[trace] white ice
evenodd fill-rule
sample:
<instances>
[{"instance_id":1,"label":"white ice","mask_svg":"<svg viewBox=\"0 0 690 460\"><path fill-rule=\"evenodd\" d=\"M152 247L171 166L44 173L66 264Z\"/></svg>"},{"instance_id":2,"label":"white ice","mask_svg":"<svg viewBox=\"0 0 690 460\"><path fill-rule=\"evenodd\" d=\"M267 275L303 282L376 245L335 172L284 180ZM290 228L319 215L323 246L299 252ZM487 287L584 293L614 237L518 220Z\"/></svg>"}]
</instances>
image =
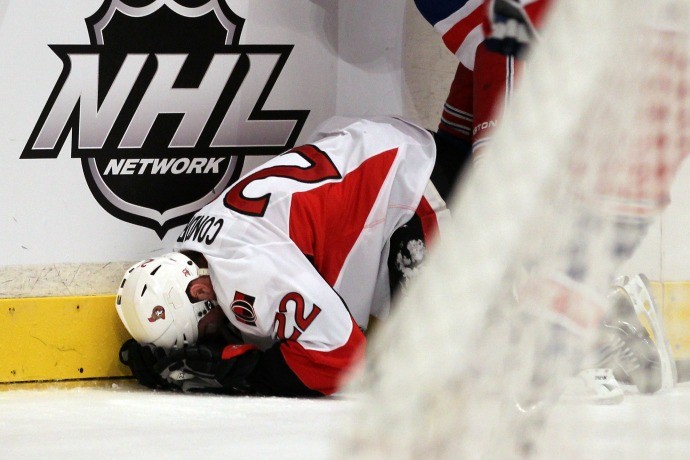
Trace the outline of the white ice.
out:
<instances>
[{"instance_id":1,"label":"white ice","mask_svg":"<svg viewBox=\"0 0 690 460\"><path fill-rule=\"evenodd\" d=\"M690 460L690 382L684 382L671 389L665 389L654 395L639 394L632 386L624 386L626 394L622 403L610 406L578 403L563 403L556 406L549 418L539 458L566 460L572 459L633 460Z\"/></svg>"},{"instance_id":2,"label":"white ice","mask_svg":"<svg viewBox=\"0 0 690 460\"><path fill-rule=\"evenodd\" d=\"M129 382L102 382L77 384L77 388L64 388L59 385L46 385L27 390L22 386L4 385L0 394L0 459L102 459L216 458L237 459L334 459L337 434L354 405L354 398L299 399L184 395L149 391ZM690 384L685 383L672 390L650 396L628 393L621 404L609 406L563 403L555 407L546 431L540 459L690 459Z\"/></svg>"},{"instance_id":3,"label":"white ice","mask_svg":"<svg viewBox=\"0 0 690 460\"><path fill-rule=\"evenodd\" d=\"M0 391L0 459L175 459L179 458L228 459L325 459L331 456L330 447L337 421L350 406L350 401L336 398L310 399L239 397L176 394L150 391L128 383L103 382L70 389L59 388Z\"/></svg>"}]
</instances>

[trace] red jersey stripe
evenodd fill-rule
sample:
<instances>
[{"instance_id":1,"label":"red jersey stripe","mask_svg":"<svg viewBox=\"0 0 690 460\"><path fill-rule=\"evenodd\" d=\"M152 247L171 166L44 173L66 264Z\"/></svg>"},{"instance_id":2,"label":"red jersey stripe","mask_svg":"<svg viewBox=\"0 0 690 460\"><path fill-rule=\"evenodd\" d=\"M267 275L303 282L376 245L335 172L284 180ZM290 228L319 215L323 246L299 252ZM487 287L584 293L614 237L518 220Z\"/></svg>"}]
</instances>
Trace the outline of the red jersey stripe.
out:
<instances>
[{"instance_id":1,"label":"red jersey stripe","mask_svg":"<svg viewBox=\"0 0 690 460\"><path fill-rule=\"evenodd\" d=\"M299 379L310 389L329 395L337 391L340 383L347 371L364 357L366 338L353 319L352 324L352 331L347 342L342 347L329 351L306 350L297 340L287 340L282 342L280 348L286 363Z\"/></svg>"},{"instance_id":2,"label":"red jersey stripe","mask_svg":"<svg viewBox=\"0 0 690 460\"><path fill-rule=\"evenodd\" d=\"M365 224L399 150L393 149L381 153L365 161L356 169L345 176L341 181L327 184L305 192L294 193L291 201L289 231L290 238L302 252L313 260L314 266L330 286L334 286L347 257L361 234ZM359 197L356 201L351 200L353 196Z\"/></svg>"},{"instance_id":3,"label":"red jersey stripe","mask_svg":"<svg viewBox=\"0 0 690 460\"><path fill-rule=\"evenodd\" d=\"M485 9L481 7L476 9L467 16L454 25L444 34L442 38L448 49L454 53L456 53L466 38L472 30L481 25L485 17Z\"/></svg>"},{"instance_id":4,"label":"red jersey stripe","mask_svg":"<svg viewBox=\"0 0 690 460\"><path fill-rule=\"evenodd\" d=\"M438 233L438 222L436 214L426 198L423 196L417 209L416 212L421 221L424 237L426 244L433 240Z\"/></svg>"}]
</instances>

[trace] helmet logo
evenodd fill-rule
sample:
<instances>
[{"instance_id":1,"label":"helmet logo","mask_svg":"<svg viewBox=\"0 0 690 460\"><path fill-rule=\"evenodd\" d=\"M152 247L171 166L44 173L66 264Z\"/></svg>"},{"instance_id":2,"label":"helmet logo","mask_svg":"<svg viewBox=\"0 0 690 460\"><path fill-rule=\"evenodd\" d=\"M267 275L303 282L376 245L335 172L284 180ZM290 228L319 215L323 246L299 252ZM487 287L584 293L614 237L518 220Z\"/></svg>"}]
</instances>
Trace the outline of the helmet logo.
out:
<instances>
[{"instance_id":1,"label":"helmet logo","mask_svg":"<svg viewBox=\"0 0 690 460\"><path fill-rule=\"evenodd\" d=\"M186 268L185 267L182 271L182 273L186 276L184 277L188 277L192 276L190 271Z\"/></svg>"},{"instance_id":2,"label":"helmet logo","mask_svg":"<svg viewBox=\"0 0 690 460\"><path fill-rule=\"evenodd\" d=\"M160 319L165 319L165 309L161 306L157 306L153 308L151 316L147 320L152 323Z\"/></svg>"},{"instance_id":3,"label":"helmet logo","mask_svg":"<svg viewBox=\"0 0 690 460\"><path fill-rule=\"evenodd\" d=\"M253 307L255 297L243 293L237 290L230 308L237 321L252 326L256 326L256 314Z\"/></svg>"}]
</instances>

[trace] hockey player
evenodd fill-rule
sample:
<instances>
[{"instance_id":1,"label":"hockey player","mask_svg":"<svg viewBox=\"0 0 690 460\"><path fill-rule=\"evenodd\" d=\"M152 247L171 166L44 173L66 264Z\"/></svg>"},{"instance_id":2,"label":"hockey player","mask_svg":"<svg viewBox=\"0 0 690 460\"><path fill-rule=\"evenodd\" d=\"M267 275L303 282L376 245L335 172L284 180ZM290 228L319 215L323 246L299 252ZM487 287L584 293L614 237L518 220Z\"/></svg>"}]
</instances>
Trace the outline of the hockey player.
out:
<instances>
[{"instance_id":1,"label":"hockey player","mask_svg":"<svg viewBox=\"0 0 690 460\"><path fill-rule=\"evenodd\" d=\"M137 263L126 272L117 296L117 312L134 339L123 344L120 357L142 384L156 388L293 396L316 396L334 393L344 372L360 358L366 341L363 333L371 316L386 317L390 306L391 285L417 270L427 243L449 217L445 203L429 179L446 184L453 182L439 166L433 134L399 118L382 117L357 120L338 118L323 124L308 144L291 149L244 176L194 216L178 238L174 253Z\"/></svg>"},{"instance_id":2,"label":"hockey player","mask_svg":"<svg viewBox=\"0 0 690 460\"><path fill-rule=\"evenodd\" d=\"M538 40L538 29L547 15L552 0L415 0L418 9L441 36L446 46L458 59L458 67L442 112L438 133L460 152L467 152L471 147L473 159L481 161L481 153L498 124L501 113L509 101L518 76L522 72L528 48ZM601 187L583 208L610 208L609 202L622 209L612 209L614 224L605 223L596 213L581 219L582 234L600 231L604 225L614 225L621 237L611 251L613 260L616 265L628 259L643 237L652 217L660 212L667 202L670 179L678 168L678 161L658 171L660 186L654 189L642 186L640 171L650 170L644 166L646 155L644 151L633 154L629 163L629 186L623 190L610 190L609 171L601 171ZM661 370L660 355L664 352L662 344L653 342L646 330L638 321L629 294L620 286L614 289L609 299L614 307L606 316L600 355L592 365L613 367L618 378L626 382L634 382L642 392L653 393L661 387ZM587 274L581 273L576 256L563 270L562 276L549 280L539 279L536 283L542 292L545 285L551 286L553 298L571 299L570 303L577 306L582 300L573 288ZM576 240L567 253L590 256ZM587 166L575 163L573 170L586 170ZM566 308L573 317L577 316L576 308ZM586 155L575 159L584 163L588 161ZM527 285L523 290L528 292L535 287ZM652 106L649 113L657 113Z\"/></svg>"},{"instance_id":3,"label":"hockey player","mask_svg":"<svg viewBox=\"0 0 690 460\"><path fill-rule=\"evenodd\" d=\"M523 64L517 57L525 54L531 38L536 34L535 26L540 24L551 0L527 0L522 2L511 0L414 0L419 11L441 36L446 46L458 58L458 67L443 109L438 134L453 143L459 152L471 151L476 160L498 124L498 118L510 97L516 78Z\"/></svg>"}]
</instances>

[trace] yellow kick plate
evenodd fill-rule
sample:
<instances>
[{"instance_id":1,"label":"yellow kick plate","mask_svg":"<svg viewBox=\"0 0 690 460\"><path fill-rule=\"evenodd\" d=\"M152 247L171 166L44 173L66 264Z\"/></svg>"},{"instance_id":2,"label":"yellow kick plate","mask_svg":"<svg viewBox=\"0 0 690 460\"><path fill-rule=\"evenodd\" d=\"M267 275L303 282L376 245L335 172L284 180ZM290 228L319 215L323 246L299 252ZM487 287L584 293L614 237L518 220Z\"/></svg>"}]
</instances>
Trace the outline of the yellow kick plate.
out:
<instances>
[{"instance_id":1,"label":"yellow kick plate","mask_svg":"<svg viewBox=\"0 0 690 460\"><path fill-rule=\"evenodd\" d=\"M118 351L122 343L130 337L117 315L114 305L115 295L100 296L0 299L0 383L121 377L132 376L128 368L119 362ZM662 306L663 316L674 359L690 359L690 284L686 282L652 282L652 289L658 304Z\"/></svg>"},{"instance_id":2,"label":"yellow kick plate","mask_svg":"<svg viewBox=\"0 0 690 460\"><path fill-rule=\"evenodd\" d=\"M130 337L118 317L114 306L115 295L99 296L0 299L0 382L18 382L127 376L131 375L128 368L119 362L118 351L122 343Z\"/></svg>"},{"instance_id":3,"label":"yellow kick plate","mask_svg":"<svg viewBox=\"0 0 690 460\"><path fill-rule=\"evenodd\" d=\"M662 306L663 316L666 332L671 348L672 354L676 360L685 360L690 359L690 283L686 282L663 282L665 283L652 282L652 290L657 304Z\"/></svg>"}]
</instances>

